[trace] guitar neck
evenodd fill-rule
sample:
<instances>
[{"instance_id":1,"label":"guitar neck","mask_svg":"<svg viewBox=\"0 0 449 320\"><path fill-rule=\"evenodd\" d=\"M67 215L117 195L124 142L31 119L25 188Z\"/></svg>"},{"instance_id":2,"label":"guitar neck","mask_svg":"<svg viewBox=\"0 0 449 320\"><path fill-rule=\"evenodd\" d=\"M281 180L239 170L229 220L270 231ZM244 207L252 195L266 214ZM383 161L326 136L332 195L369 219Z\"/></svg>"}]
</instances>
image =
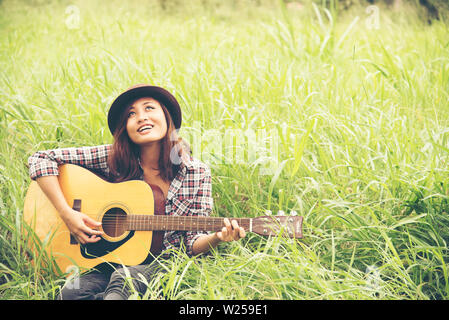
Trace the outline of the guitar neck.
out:
<instances>
[{"instance_id":1,"label":"guitar neck","mask_svg":"<svg viewBox=\"0 0 449 320\"><path fill-rule=\"evenodd\" d=\"M127 230L144 231L160 231L164 230L181 231L220 231L224 226L224 218L218 217L179 216L153 215L127 215ZM252 230L252 218L227 218L230 220L236 220L240 226L248 230Z\"/></svg>"}]
</instances>

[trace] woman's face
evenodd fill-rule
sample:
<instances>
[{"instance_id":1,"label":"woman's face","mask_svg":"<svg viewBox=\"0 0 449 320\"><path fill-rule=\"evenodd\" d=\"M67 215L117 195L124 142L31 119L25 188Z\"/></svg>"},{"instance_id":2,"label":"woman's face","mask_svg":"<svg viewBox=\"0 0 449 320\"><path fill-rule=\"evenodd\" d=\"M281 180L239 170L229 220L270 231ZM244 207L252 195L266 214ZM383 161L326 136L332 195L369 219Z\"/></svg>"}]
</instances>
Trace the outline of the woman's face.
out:
<instances>
[{"instance_id":1,"label":"woman's face","mask_svg":"<svg viewBox=\"0 0 449 320\"><path fill-rule=\"evenodd\" d=\"M146 96L135 101L127 111L128 115L126 129L129 137L135 144L140 145L150 144L161 140L167 134L167 125L165 115L159 102L152 98Z\"/></svg>"}]
</instances>

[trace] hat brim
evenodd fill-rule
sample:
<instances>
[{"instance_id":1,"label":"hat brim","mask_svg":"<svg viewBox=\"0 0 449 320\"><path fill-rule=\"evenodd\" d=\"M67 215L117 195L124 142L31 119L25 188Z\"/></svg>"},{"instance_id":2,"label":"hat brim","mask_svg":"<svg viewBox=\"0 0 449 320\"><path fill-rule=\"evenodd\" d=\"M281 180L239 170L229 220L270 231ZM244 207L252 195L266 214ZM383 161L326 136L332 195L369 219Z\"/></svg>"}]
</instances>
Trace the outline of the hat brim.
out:
<instances>
[{"instance_id":1,"label":"hat brim","mask_svg":"<svg viewBox=\"0 0 449 320\"><path fill-rule=\"evenodd\" d=\"M129 103L143 97L150 97L162 103L167 109L171 116L176 129L181 128L182 118L182 113L178 102L174 96L170 92L163 88L157 86L145 85L140 85L127 90L121 94L115 99L110 108L108 114L108 125L111 133L114 134L117 127L120 116Z\"/></svg>"}]
</instances>

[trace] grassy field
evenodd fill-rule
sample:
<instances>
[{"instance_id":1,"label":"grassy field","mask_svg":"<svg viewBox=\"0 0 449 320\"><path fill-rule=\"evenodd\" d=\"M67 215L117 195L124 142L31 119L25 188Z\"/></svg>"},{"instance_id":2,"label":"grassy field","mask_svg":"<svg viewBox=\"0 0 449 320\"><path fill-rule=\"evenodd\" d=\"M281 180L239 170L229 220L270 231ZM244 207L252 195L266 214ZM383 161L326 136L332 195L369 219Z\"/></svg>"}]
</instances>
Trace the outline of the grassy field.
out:
<instances>
[{"instance_id":1,"label":"grassy field","mask_svg":"<svg viewBox=\"0 0 449 320\"><path fill-rule=\"evenodd\" d=\"M170 299L446 299L449 295L448 247L449 231L449 157L449 25L443 21L436 21L430 25L419 20L415 11L407 6L396 12L384 7L354 7L346 12L334 6L328 10L307 3L300 9L288 8L275 1L189 1L187 5L180 1L4 1L0 8L0 298L5 299L53 299L64 280L47 268L33 265L27 253L26 238L21 231L23 200L30 181L26 164L27 158L36 151L52 148L110 143L111 137L106 124L106 113L115 95L135 83L153 83L166 87L178 97L183 109L183 126L180 132L191 144L194 155L212 167L215 216L257 217L269 210L273 212L294 210L304 217L304 239L295 241L249 234L241 241L222 245L209 258L191 259L181 254L166 262L168 272L151 283L145 298L155 299L161 294ZM243 132L260 132L263 138L240 140Z\"/></svg>"}]
</instances>

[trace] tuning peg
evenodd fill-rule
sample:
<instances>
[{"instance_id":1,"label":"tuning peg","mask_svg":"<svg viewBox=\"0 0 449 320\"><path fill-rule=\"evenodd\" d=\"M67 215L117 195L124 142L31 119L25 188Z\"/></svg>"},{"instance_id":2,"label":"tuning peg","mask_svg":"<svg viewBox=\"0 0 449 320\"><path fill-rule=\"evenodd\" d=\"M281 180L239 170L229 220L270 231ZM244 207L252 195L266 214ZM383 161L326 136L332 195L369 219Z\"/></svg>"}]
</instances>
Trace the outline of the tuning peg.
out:
<instances>
[{"instance_id":1,"label":"tuning peg","mask_svg":"<svg viewBox=\"0 0 449 320\"><path fill-rule=\"evenodd\" d=\"M290 211L290 215L293 216L297 216L297 212L295 210L291 210L293 211Z\"/></svg>"}]
</instances>

